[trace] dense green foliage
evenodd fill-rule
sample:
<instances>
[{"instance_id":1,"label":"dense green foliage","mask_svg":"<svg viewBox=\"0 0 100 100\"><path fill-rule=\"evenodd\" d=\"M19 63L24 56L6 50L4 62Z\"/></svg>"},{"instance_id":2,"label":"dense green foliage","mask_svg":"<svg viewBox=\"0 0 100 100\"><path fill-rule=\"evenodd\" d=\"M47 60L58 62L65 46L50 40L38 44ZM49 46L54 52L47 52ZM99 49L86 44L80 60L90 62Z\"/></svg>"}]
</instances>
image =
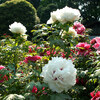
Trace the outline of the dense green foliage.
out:
<instances>
[{"instance_id":1,"label":"dense green foliage","mask_svg":"<svg viewBox=\"0 0 100 100\"><path fill-rule=\"evenodd\" d=\"M4 33L10 34L11 36L11 34L8 29L9 25L16 21L16 22L20 22L24 25L26 26L27 30L27 35L28 33L31 37L31 35L30 31L37 22L38 17L37 16L36 9L33 7L34 6L25 0L10 0L12 1L8 1L0 5L0 28L1 26L0 30L0 34L1 32L0 36Z\"/></svg>"},{"instance_id":2,"label":"dense green foliage","mask_svg":"<svg viewBox=\"0 0 100 100\"><path fill-rule=\"evenodd\" d=\"M33 4L33 6L37 9L40 3L40 0L26 0L29 2L32 4Z\"/></svg>"}]
</instances>

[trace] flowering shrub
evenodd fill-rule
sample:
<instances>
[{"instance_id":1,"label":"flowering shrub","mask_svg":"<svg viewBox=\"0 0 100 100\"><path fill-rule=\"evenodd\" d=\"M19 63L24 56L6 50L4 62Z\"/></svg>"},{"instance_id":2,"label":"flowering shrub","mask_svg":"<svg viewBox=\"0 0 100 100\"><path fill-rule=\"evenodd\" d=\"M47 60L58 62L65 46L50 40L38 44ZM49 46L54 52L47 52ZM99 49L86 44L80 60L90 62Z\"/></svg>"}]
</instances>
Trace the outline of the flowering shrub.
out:
<instances>
[{"instance_id":1,"label":"flowering shrub","mask_svg":"<svg viewBox=\"0 0 100 100\"><path fill-rule=\"evenodd\" d=\"M30 41L23 39L22 35L25 34L26 30L25 26L24 26L20 23L15 22L11 25L9 30L14 34L14 38L4 36L5 39L0 40L0 94L0 99L5 100L14 100L12 99L21 100L75 100L91 100L99 100L100 96L99 94L100 88L100 52L99 54L100 48L100 37L97 37L92 40L89 39L85 26L80 23L82 22L75 21L80 19L80 11L72 8L66 7L64 8L53 12L52 11L50 20L46 23L53 23L52 25L42 24L35 25L33 30L32 31L32 32L34 36L31 41ZM92 94L92 91L96 91L94 92Z\"/></svg>"}]
</instances>

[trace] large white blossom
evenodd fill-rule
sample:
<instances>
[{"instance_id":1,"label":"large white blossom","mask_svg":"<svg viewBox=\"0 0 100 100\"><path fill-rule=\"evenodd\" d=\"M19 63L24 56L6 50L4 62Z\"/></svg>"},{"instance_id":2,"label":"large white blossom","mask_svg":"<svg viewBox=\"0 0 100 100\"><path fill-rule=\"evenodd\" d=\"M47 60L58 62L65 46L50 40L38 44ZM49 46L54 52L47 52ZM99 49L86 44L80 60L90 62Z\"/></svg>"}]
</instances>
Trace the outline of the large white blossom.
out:
<instances>
[{"instance_id":1,"label":"large white blossom","mask_svg":"<svg viewBox=\"0 0 100 100\"><path fill-rule=\"evenodd\" d=\"M16 22L12 23L14 24L9 25L10 30L9 28L9 30L13 33L17 33L24 34L27 32L25 25L24 27L23 24Z\"/></svg>"},{"instance_id":2,"label":"large white blossom","mask_svg":"<svg viewBox=\"0 0 100 100\"><path fill-rule=\"evenodd\" d=\"M75 85L76 81L76 71L77 71L74 67L74 63L73 65L72 60L68 60L64 59L61 57L53 57L52 60L49 61L48 64L47 64L42 68L42 72L40 76L44 78L44 82L47 83L48 83L49 87L52 91L56 91L56 92L60 93L65 90L67 93L68 89L69 89L73 86Z\"/></svg>"},{"instance_id":3,"label":"large white blossom","mask_svg":"<svg viewBox=\"0 0 100 100\"><path fill-rule=\"evenodd\" d=\"M63 24L67 22L72 22L76 20L79 20L80 16L81 15L79 10L78 9L74 9L70 7L66 7L68 6L64 7L63 9L57 9L57 10L50 13L51 17L50 18L47 22L47 24L51 24L57 21L61 22Z\"/></svg>"}]
</instances>

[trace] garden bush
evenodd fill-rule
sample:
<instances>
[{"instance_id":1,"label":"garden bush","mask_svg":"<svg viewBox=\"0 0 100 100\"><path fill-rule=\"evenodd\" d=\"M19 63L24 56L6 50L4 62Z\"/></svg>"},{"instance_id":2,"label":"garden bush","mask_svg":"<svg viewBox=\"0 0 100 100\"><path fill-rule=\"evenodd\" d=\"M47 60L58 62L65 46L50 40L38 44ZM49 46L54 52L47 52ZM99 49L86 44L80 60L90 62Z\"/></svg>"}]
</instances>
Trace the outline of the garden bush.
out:
<instances>
[{"instance_id":1,"label":"garden bush","mask_svg":"<svg viewBox=\"0 0 100 100\"><path fill-rule=\"evenodd\" d=\"M8 1L0 5L0 28L1 26L0 31L0 36L4 33L6 33L10 35L12 35L8 29L9 25L11 24L15 21L17 22L21 22L22 24L26 26L27 30L27 35L28 33L31 37L32 36L30 31L33 27L35 24L39 22L39 18L37 16L36 9L33 7L34 6L25 0L11 0L9 1Z\"/></svg>"}]
</instances>

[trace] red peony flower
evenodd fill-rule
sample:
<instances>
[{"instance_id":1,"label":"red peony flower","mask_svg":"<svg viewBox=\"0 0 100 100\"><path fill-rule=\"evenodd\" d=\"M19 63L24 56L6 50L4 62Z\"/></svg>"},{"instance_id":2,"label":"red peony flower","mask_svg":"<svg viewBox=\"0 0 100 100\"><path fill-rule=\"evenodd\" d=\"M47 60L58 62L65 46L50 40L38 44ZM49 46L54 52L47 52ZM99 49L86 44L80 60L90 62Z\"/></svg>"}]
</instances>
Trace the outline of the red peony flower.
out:
<instances>
[{"instance_id":1,"label":"red peony flower","mask_svg":"<svg viewBox=\"0 0 100 100\"><path fill-rule=\"evenodd\" d=\"M37 55L35 56L29 56L25 58L24 62L27 63L30 61L36 61L41 59L41 57Z\"/></svg>"},{"instance_id":2,"label":"red peony flower","mask_svg":"<svg viewBox=\"0 0 100 100\"><path fill-rule=\"evenodd\" d=\"M8 78L5 74L2 79L1 78L0 83L5 82L3 81L8 80ZM0 70L1 70L6 67L3 67L5 66L0 65ZM2 75L1 73L0 76Z\"/></svg>"},{"instance_id":3,"label":"red peony flower","mask_svg":"<svg viewBox=\"0 0 100 100\"><path fill-rule=\"evenodd\" d=\"M32 93L37 93L38 90L37 90L36 86L33 86Z\"/></svg>"}]
</instances>

